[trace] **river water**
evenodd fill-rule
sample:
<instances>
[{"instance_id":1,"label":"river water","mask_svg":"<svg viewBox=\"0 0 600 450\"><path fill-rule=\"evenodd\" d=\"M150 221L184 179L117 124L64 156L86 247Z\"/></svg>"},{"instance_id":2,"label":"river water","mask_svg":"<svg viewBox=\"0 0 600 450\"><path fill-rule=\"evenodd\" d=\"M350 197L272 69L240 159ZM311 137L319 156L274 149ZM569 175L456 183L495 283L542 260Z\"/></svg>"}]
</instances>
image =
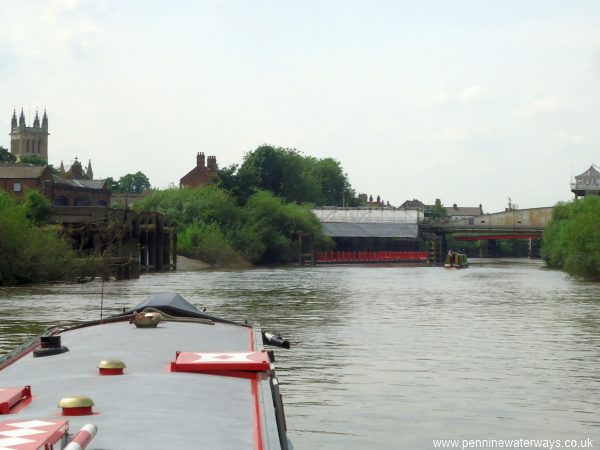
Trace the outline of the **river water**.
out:
<instances>
[{"instance_id":1,"label":"river water","mask_svg":"<svg viewBox=\"0 0 600 450\"><path fill-rule=\"evenodd\" d=\"M156 292L176 292L208 312L239 320L260 320L263 329L277 331L292 342L292 351L277 350L277 367L285 404L289 434L296 449L434 449L433 439L594 439L594 446L600 449L600 285L575 281L558 271L546 270L540 262L478 260L467 271L425 267L371 266L343 266L188 272L146 275L138 280L104 283L104 313L117 313ZM86 284L0 288L0 354L8 351L52 324L70 318L87 320L99 317L102 283L96 281Z\"/></svg>"}]
</instances>

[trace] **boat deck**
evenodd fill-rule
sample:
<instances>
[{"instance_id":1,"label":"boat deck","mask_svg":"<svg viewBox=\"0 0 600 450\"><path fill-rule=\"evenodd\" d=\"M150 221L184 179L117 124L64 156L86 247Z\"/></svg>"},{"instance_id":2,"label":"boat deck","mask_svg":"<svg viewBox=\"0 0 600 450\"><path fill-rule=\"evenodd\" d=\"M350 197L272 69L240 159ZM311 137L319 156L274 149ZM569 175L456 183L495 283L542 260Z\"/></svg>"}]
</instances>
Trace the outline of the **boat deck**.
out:
<instances>
[{"instance_id":1,"label":"boat deck","mask_svg":"<svg viewBox=\"0 0 600 450\"><path fill-rule=\"evenodd\" d=\"M176 352L240 352L261 351L260 331L248 327L219 323L211 324L162 321L157 328L138 328L124 320L62 332L62 344L69 348L68 352L57 355L34 358L31 352L0 371L0 388L31 386L32 398L31 403L16 412L0 416L0 420L21 420L68 419L70 433L74 433L87 423L97 424L98 432L88 448L93 449L236 449L271 449L280 447L269 377L264 371L244 377L170 371L170 363L176 359ZM81 395L90 397L95 402L94 415L63 417L57 403L63 398ZM98 374L98 362L108 359L121 359L127 366L123 375L110 376Z\"/></svg>"}]
</instances>

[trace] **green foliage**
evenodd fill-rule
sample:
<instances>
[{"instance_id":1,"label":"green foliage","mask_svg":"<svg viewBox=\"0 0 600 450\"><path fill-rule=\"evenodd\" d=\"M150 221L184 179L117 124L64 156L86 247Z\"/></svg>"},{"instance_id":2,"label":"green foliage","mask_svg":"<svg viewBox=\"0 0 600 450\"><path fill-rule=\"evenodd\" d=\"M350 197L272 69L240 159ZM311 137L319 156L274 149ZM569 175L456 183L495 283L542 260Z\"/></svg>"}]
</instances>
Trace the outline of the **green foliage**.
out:
<instances>
[{"instance_id":1,"label":"green foliage","mask_svg":"<svg viewBox=\"0 0 600 450\"><path fill-rule=\"evenodd\" d=\"M312 233L316 236L316 242L323 245L330 245L330 240L322 234L320 224L309 208L295 204L287 204L281 199L269 192L259 191L252 195L245 206L239 206L233 196L216 186L158 191L137 205L135 209L160 211L168 215L176 221L179 229L178 238L178 249L183 255L198 258L210 263L223 265L238 263L243 260L255 263L276 263L293 261L297 256L297 237L299 232Z\"/></svg>"},{"instance_id":2,"label":"green foliage","mask_svg":"<svg viewBox=\"0 0 600 450\"><path fill-rule=\"evenodd\" d=\"M38 225L47 223L50 215L52 206L49 200L39 192L35 190L30 190L25 194L22 206L26 216L33 224Z\"/></svg>"},{"instance_id":3,"label":"green foliage","mask_svg":"<svg viewBox=\"0 0 600 450\"><path fill-rule=\"evenodd\" d=\"M112 177L108 177L107 179L106 177L105 183L106 187L113 192L122 192L120 189L119 183Z\"/></svg>"},{"instance_id":4,"label":"green foliage","mask_svg":"<svg viewBox=\"0 0 600 450\"><path fill-rule=\"evenodd\" d=\"M185 256L200 259L210 264L227 265L235 261L239 258L229 242L225 237L222 231L217 224L196 223L183 230L179 237L179 248L181 253Z\"/></svg>"},{"instance_id":5,"label":"green foliage","mask_svg":"<svg viewBox=\"0 0 600 450\"><path fill-rule=\"evenodd\" d=\"M260 242L265 248L265 252L254 261L258 263L289 262L294 261L298 253L297 242L298 233L314 233L320 229L320 223L307 207L301 206L294 203L285 203L279 198L275 197L271 192L259 191L250 198L246 206L247 225L253 228Z\"/></svg>"},{"instance_id":6,"label":"green foliage","mask_svg":"<svg viewBox=\"0 0 600 450\"><path fill-rule=\"evenodd\" d=\"M48 164L47 160L36 155L29 155L21 158L20 162L26 164L31 164L35 166L47 166L52 174L58 175L59 171L50 164Z\"/></svg>"},{"instance_id":7,"label":"green foliage","mask_svg":"<svg viewBox=\"0 0 600 450\"><path fill-rule=\"evenodd\" d=\"M31 164L35 166L45 166L48 164L47 160L36 155L29 155L21 158L20 162L26 164Z\"/></svg>"},{"instance_id":8,"label":"green foliage","mask_svg":"<svg viewBox=\"0 0 600 450\"><path fill-rule=\"evenodd\" d=\"M288 202L307 203L318 205L341 206L345 205L358 204L355 194L339 162L331 158L320 159L305 156L295 150L267 145L263 145L245 155L243 163L239 168L235 165L217 171L217 184L235 197L240 204L245 204L252 195L261 190L270 192Z\"/></svg>"},{"instance_id":9,"label":"green foliage","mask_svg":"<svg viewBox=\"0 0 600 450\"><path fill-rule=\"evenodd\" d=\"M121 177L117 182L111 177L107 178L107 186L114 192L141 193L151 188L150 182L147 176L140 171L139 171L134 174L127 174Z\"/></svg>"},{"instance_id":10,"label":"green foliage","mask_svg":"<svg viewBox=\"0 0 600 450\"><path fill-rule=\"evenodd\" d=\"M521 239L519 240L515 240L499 241L499 256L504 257L525 257L529 256L529 241L525 239Z\"/></svg>"},{"instance_id":11,"label":"green foliage","mask_svg":"<svg viewBox=\"0 0 600 450\"><path fill-rule=\"evenodd\" d=\"M561 268L574 277L590 280L600 280L600 228L598 224L600 220L600 197L590 196L581 200L577 200L567 203L559 203L554 208L551 221L544 231L541 253L543 258L550 267Z\"/></svg>"},{"instance_id":12,"label":"green foliage","mask_svg":"<svg viewBox=\"0 0 600 450\"><path fill-rule=\"evenodd\" d=\"M17 284L50 281L73 278L77 272L77 261L68 241L61 236L59 227L54 226L36 227L27 217L27 207L17 204L15 200L6 193L0 191L0 256L0 284ZM34 199L30 204L38 204Z\"/></svg>"},{"instance_id":13,"label":"green foliage","mask_svg":"<svg viewBox=\"0 0 600 450\"><path fill-rule=\"evenodd\" d=\"M188 188L157 191L140 203L135 205L135 209L160 211L168 215L177 222L179 228L183 228L196 222L232 224L239 219L240 210L231 196L221 189L215 186L210 185L199 188Z\"/></svg>"},{"instance_id":14,"label":"green foliage","mask_svg":"<svg viewBox=\"0 0 600 450\"><path fill-rule=\"evenodd\" d=\"M12 163L16 162L16 156L9 152L9 150L1 146L0 147L0 163Z\"/></svg>"},{"instance_id":15,"label":"green foliage","mask_svg":"<svg viewBox=\"0 0 600 450\"><path fill-rule=\"evenodd\" d=\"M426 207L424 214L428 219L435 221L444 221L447 217L447 212L446 208L442 204L440 199L436 199L433 207Z\"/></svg>"},{"instance_id":16,"label":"green foliage","mask_svg":"<svg viewBox=\"0 0 600 450\"><path fill-rule=\"evenodd\" d=\"M447 249L451 249L466 254L470 257L475 257L479 256L480 250L480 241L460 241L455 239L453 235L449 234L446 237L446 245Z\"/></svg>"}]
</instances>

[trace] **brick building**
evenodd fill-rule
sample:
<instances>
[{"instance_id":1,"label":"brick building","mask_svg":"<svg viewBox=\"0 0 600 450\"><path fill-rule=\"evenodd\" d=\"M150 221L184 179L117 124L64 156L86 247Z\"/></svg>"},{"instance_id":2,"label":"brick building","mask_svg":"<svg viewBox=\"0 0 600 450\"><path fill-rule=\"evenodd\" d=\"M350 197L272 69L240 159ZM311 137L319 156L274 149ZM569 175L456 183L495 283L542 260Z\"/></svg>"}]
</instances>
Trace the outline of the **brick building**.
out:
<instances>
[{"instance_id":1,"label":"brick building","mask_svg":"<svg viewBox=\"0 0 600 450\"><path fill-rule=\"evenodd\" d=\"M180 179L180 187L195 187L204 186L210 184L216 172L217 168L216 156L208 156L205 162L205 155L202 151L197 154L197 165L189 172Z\"/></svg>"},{"instance_id":2,"label":"brick building","mask_svg":"<svg viewBox=\"0 0 600 450\"><path fill-rule=\"evenodd\" d=\"M50 191L47 196L55 206L109 206L111 195L110 191L106 186L106 180L71 180L62 178L53 174L53 181Z\"/></svg>"},{"instance_id":3,"label":"brick building","mask_svg":"<svg viewBox=\"0 0 600 450\"><path fill-rule=\"evenodd\" d=\"M108 206L110 202L110 192L107 188L105 180L69 180L53 174L48 166L36 166L18 163L10 164L0 164L0 189L8 192L20 198L28 190L36 189L43 194L56 206Z\"/></svg>"},{"instance_id":4,"label":"brick building","mask_svg":"<svg viewBox=\"0 0 600 450\"><path fill-rule=\"evenodd\" d=\"M22 197L25 191L31 189L37 190L48 196L49 189L53 182L53 177L50 169L46 166L34 166L29 164L9 163L4 163L0 165L0 189L13 194L18 197Z\"/></svg>"}]
</instances>

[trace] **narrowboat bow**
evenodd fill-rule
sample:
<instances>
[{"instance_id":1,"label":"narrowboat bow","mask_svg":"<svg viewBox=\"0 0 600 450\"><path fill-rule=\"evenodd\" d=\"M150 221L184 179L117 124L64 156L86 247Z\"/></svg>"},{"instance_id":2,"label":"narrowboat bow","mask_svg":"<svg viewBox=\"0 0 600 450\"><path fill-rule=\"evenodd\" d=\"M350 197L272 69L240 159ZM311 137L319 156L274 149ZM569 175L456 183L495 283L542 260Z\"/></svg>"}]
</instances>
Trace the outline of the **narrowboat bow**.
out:
<instances>
[{"instance_id":1,"label":"narrowboat bow","mask_svg":"<svg viewBox=\"0 0 600 450\"><path fill-rule=\"evenodd\" d=\"M273 352L264 350L263 344L289 348L289 343L276 335L261 332L259 325L246 325L205 314L176 294L156 294L124 314L95 321L61 326L50 329L41 337L0 358L0 449L38 450L79 449L224 449L292 449L286 431L283 407L273 363Z\"/></svg>"}]
</instances>

